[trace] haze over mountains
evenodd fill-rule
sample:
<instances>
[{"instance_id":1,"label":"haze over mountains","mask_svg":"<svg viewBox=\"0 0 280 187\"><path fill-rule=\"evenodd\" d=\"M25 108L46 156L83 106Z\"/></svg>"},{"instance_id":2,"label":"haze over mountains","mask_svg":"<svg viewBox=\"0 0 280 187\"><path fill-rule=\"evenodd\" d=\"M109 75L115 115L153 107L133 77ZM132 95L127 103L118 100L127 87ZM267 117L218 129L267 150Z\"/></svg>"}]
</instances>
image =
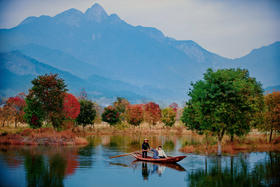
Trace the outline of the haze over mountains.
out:
<instances>
[{"instance_id":1,"label":"haze over mountains","mask_svg":"<svg viewBox=\"0 0 280 187\"><path fill-rule=\"evenodd\" d=\"M251 75L263 84L264 88L269 86L280 85L280 42L276 42L270 45L254 50L246 56L236 59L229 59L210 52L190 40L180 41L164 36L162 32L154 28L130 25L119 18L116 14L109 15L99 4L95 4L84 13L75 9L71 9L52 17L47 16L29 17L13 29L0 29L0 50L1 76L0 95L7 96L13 95L20 91L26 91L31 86L29 81L39 74L52 72L57 73L66 80L71 92L77 95L81 89L85 88L91 98L95 99L104 104L108 103L118 96L126 97L133 102L144 102L148 100L152 100L162 103L169 103L175 101L180 103L187 98L186 94L191 82L200 79L207 68L216 68L240 67L249 69Z\"/></svg>"}]
</instances>

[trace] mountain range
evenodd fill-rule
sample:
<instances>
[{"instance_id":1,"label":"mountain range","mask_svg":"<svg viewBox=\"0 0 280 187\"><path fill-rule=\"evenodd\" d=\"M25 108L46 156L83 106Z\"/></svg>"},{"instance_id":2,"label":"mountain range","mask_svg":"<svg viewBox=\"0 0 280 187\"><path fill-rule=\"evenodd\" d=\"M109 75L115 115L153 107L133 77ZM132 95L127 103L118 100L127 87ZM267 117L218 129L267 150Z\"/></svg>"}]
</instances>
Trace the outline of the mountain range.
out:
<instances>
[{"instance_id":1,"label":"mountain range","mask_svg":"<svg viewBox=\"0 0 280 187\"><path fill-rule=\"evenodd\" d=\"M118 96L126 97L132 102L142 102L153 100L163 104L169 103L173 101L181 103L187 98L187 92L190 87L190 83L201 79L206 68L245 68L249 70L250 74L263 84L263 88L280 85L280 42L276 42L270 45L253 50L249 54L237 59L229 59L208 51L192 40L179 41L166 36L156 28L130 25L121 19L115 14L108 15L104 9L99 4L95 4L84 13L75 9L69 9L53 17L43 15L39 17L29 17L12 29L0 29L0 48L1 78L0 95L9 96L19 91L26 91L30 86L30 80L40 73L58 73L67 83L71 92L77 95L81 89L85 88L89 96L103 104L108 104Z\"/></svg>"}]
</instances>

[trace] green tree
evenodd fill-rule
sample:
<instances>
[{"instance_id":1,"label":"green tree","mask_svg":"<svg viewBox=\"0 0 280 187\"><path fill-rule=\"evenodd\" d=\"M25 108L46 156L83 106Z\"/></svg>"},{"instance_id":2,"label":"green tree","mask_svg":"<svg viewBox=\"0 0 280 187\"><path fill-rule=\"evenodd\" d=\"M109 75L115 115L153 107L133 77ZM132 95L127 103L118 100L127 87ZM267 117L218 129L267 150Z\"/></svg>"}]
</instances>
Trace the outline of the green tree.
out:
<instances>
[{"instance_id":1,"label":"green tree","mask_svg":"<svg viewBox=\"0 0 280 187\"><path fill-rule=\"evenodd\" d=\"M27 95L26 99L26 103L27 107L25 107L24 112L25 112L24 117L24 118L28 124L29 124L31 128L40 128L42 125L44 118L44 112L41 105L34 99L31 98L33 97L28 97Z\"/></svg>"},{"instance_id":2,"label":"green tree","mask_svg":"<svg viewBox=\"0 0 280 187\"><path fill-rule=\"evenodd\" d=\"M125 119L125 113L129 104L130 104L128 100L124 98L120 97L117 97L117 100L113 103L113 107L116 109L120 116L120 120L124 121Z\"/></svg>"},{"instance_id":3,"label":"green tree","mask_svg":"<svg viewBox=\"0 0 280 187\"><path fill-rule=\"evenodd\" d=\"M176 113L173 108L167 107L169 108L166 108L162 110L161 121L167 126L173 126L176 120Z\"/></svg>"},{"instance_id":4,"label":"green tree","mask_svg":"<svg viewBox=\"0 0 280 187\"><path fill-rule=\"evenodd\" d=\"M254 116L259 112L263 110L263 91L260 83L253 78L249 76L249 72L247 70L237 69L222 69L215 72L211 69L208 69L204 75L204 79L192 84L193 89L189 93L190 99L187 103L183 113L182 120L189 129L198 131L200 133L212 132L212 134L216 135L218 140L218 155L221 155L221 143L225 133L232 135L236 135L240 136L249 132L251 124L254 120Z\"/></svg>"},{"instance_id":5,"label":"green tree","mask_svg":"<svg viewBox=\"0 0 280 187\"><path fill-rule=\"evenodd\" d=\"M114 107L110 106L109 106L105 108L104 107L104 112L102 114L102 120L109 123L111 125L113 125L120 121L120 120L119 116L120 117L119 113Z\"/></svg>"},{"instance_id":6,"label":"green tree","mask_svg":"<svg viewBox=\"0 0 280 187\"><path fill-rule=\"evenodd\" d=\"M64 117L63 112L63 102L65 94L67 90L63 79L59 78L57 74L47 74L36 77L32 82L33 86L29 91L29 93L26 98L26 102L27 106L25 109L25 120L29 123L31 127L37 127L41 126L41 122L44 120L51 123L55 128L59 128L62 123Z\"/></svg>"},{"instance_id":7,"label":"green tree","mask_svg":"<svg viewBox=\"0 0 280 187\"><path fill-rule=\"evenodd\" d=\"M96 115L96 110L93 102L92 102L88 100L83 99L79 101L80 103L80 112L76 120L78 124L80 124L84 126L88 124L92 124L94 119L95 119Z\"/></svg>"}]
</instances>

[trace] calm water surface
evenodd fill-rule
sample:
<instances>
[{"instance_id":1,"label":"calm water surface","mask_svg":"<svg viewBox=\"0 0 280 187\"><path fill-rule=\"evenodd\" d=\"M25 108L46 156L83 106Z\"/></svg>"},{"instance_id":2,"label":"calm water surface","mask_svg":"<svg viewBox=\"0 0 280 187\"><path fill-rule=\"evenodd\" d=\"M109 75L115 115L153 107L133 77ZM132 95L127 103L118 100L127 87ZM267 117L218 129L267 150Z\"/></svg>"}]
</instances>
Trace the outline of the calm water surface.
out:
<instances>
[{"instance_id":1,"label":"calm water surface","mask_svg":"<svg viewBox=\"0 0 280 187\"><path fill-rule=\"evenodd\" d=\"M112 159L108 157L134 151L140 149L143 137L123 136L96 136L90 138L90 144L85 147L48 147L44 146L36 147L20 147L0 146L0 186L7 186L11 187L24 186L66 186L81 187L85 186L106 187L130 187L147 186L174 187L199 186L280 186L280 153L268 152L270 153L252 153L240 154L233 156L222 156L222 157L187 154L188 157L177 164L162 165L143 162L135 162L132 157L123 157ZM151 146L163 145L168 155L186 155L179 152L179 148L187 141L191 141L191 137L177 137L160 136L156 137L149 137Z\"/></svg>"}]
</instances>

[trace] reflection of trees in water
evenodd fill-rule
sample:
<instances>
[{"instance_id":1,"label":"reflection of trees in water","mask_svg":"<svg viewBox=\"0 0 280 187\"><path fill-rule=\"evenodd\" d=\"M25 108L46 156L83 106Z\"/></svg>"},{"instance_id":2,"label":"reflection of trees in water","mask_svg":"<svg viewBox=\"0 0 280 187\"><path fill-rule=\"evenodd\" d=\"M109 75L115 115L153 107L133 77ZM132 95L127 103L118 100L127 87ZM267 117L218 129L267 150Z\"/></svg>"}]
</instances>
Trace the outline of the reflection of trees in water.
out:
<instances>
[{"instance_id":1,"label":"reflection of trees in water","mask_svg":"<svg viewBox=\"0 0 280 187\"><path fill-rule=\"evenodd\" d=\"M1 156L10 167L20 166L23 158L26 175L26 178L28 186L63 186L63 180L66 175L70 175L74 174L76 169L79 165L77 158L77 154L78 148L60 147L47 147L43 146L33 147L17 147L1 146L0 151ZM13 163L10 165L9 163Z\"/></svg>"},{"instance_id":2,"label":"reflection of trees in water","mask_svg":"<svg viewBox=\"0 0 280 187\"><path fill-rule=\"evenodd\" d=\"M79 149L78 154L80 155L79 164L82 167L87 167L87 168L91 167L93 162L92 158L93 152L94 154L93 146L92 144L88 144L88 145Z\"/></svg>"},{"instance_id":3,"label":"reflection of trees in water","mask_svg":"<svg viewBox=\"0 0 280 187\"><path fill-rule=\"evenodd\" d=\"M276 186L280 184L280 155L273 153L268 153L268 159L261 163L257 163L251 170L248 166L248 162L247 158L243 156L235 157L230 157L230 163L223 167L222 166L221 158L217 158L214 162L209 165L207 163L207 159L205 159L205 168L203 169L197 170L188 174L189 186L248 186L261 186L274 185Z\"/></svg>"},{"instance_id":4,"label":"reflection of trees in water","mask_svg":"<svg viewBox=\"0 0 280 187\"><path fill-rule=\"evenodd\" d=\"M26 154L25 156L25 160L24 164L26 172L27 186L52 186L54 187L63 186L63 181L65 174L66 165L66 161L61 155L57 154L49 158L48 162L48 164L46 159L41 155Z\"/></svg>"},{"instance_id":5,"label":"reflection of trees in water","mask_svg":"<svg viewBox=\"0 0 280 187\"><path fill-rule=\"evenodd\" d=\"M3 147L1 147L0 150L0 154L2 158L7 164L10 167L14 167L14 168L18 167L22 164L22 160L20 160L18 156L19 156L17 152L13 151L9 151L7 148Z\"/></svg>"},{"instance_id":6,"label":"reflection of trees in water","mask_svg":"<svg viewBox=\"0 0 280 187\"><path fill-rule=\"evenodd\" d=\"M110 140L104 141L101 142L106 142L106 144L101 144L105 147L120 151L121 152L132 152L137 150L141 150L141 146L144 138L148 138L150 140L149 143L151 147L156 147L163 144L167 151L173 151L175 148L176 138L172 137L162 136L136 136L130 135L132 136L110 136Z\"/></svg>"},{"instance_id":7,"label":"reflection of trees in water","mask_svg":"<svg viewBox=\"0 0 280 187\"><path fill-rule=\"evenodd\" d=\"M173 141L169 140L168 140L164 143L163 148L164 150L169 151L173 151L175 147L175 145Z\"/></svg>"}]
</instances>

